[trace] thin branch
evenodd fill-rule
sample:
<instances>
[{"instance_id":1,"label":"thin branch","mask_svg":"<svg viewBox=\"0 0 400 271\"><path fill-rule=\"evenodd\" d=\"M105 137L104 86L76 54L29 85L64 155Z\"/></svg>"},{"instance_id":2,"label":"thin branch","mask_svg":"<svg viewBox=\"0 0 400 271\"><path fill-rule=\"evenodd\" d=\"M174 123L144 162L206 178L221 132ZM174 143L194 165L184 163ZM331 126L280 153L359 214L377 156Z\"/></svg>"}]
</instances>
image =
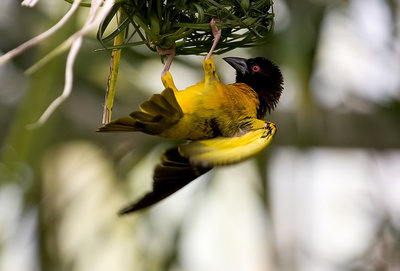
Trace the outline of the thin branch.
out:
<instances>
[{"instance_id":1,"label":"thin branch","mask_svg":"<svg viewBox=\"0 0 400 271\"><path fill-rule=\"evenodd\" d=\"M27 75L31 75L37 71L54 58L58 55L68 50L71 46L73 40L72 39L68 39L62 43L39 60L30 67L24 72Z\"/></svg>"},{"instance_id":2,"label":"thin branch","mask_svg":"<svg viewBox=\"0 0 400 271\"><path fill-rule=\"evenodd\" d=\"M36 5L39 1L40 0L26 0L22 1L21 5L23 6L32 7Z\"/></svg>"},{"instance_id":3,"label":"thin branch","mask_svg":"<svg viewBox=\"0 0 400 271\"><path fill-rule=\"evenodd\" d=\"M5 63L16 56L20 54L29 48L48 38L61 28L71 17L77 9L79 5L82 0L75 0L70 9L55 25L46 31L38 35L17 47L12 50L1 56L0 57L0 65L4 64Z\"/></svg>"},{"instance_id":4,"label":"thin branch","mask_svg":"<svg viewBox=\"0 0 400 271\"><path fill-rule=\"evenodd\" d=\"M65 81L64 89L61 95L56 98L48 107L36 123L28 125L28 128L36 128L42 125L48 119L58 106L64 102L66 98L68 98L71 92L73 83L73 66L77 55L82 44L83 36L81 36L74 41L71 47L71 49L68 55L66 64Z\"/></svg>"},{"instance_id":5,"label":"thin branch","mask_svg":"<svg viewBox=\"0 0 400 271\"><path fill-rule=\"evenodd\" d=\"M108 13L110 9L109 6L111 5L112 8L113 2L115 0L109 1L111 0L106 0L106 1L102 10L108 12L102 12L98 17L98 19L87 25L79 31L75 33L61 44L54 49L49 53L43 57L29 68L25 71L25 74L30 75L37 71L39 69L47 63L52 59L63 52L69 49L75 39L82 35L85 35L92 30L94 26L97 26L99 22L101 22ZM88 18L87 22L90 19ZM103 13L105 13L104 17Z\"/></svg>"},{"instance_id":6,"label":"thin branch","mask_svg":"<svg viewBox=\"0 0 400 271\"><path fill-rule=\"evenodd\" d=\"M105 0L102 7L101 11L97 14L97 12L101 5L102 0L92 0L89 15L87 20L83 28L71 36L67 41L72 43L71 49L68 55L66 64L65 83L63 91L61 95L54 100L41 116L37 122L32 124L28 125L28 128L35 128L40 126L47 121L47 120L57 108L61 104L68 98L71 92L73 84L73 66L77 55L81 46L83 40L83 36L85 35L100 23L107 15L111 9L114 3L114 0Z\"/></svg>"}]
</instances>

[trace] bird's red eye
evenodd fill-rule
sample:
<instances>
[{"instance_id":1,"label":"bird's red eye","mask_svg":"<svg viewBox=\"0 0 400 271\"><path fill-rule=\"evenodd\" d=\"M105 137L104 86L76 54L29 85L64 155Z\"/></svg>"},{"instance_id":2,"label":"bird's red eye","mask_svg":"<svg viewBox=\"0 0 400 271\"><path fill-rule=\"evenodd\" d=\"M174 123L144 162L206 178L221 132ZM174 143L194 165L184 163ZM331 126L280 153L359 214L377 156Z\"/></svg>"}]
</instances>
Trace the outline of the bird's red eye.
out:
<instances>
[{"instance_id":1,"label":"bird's red eye","mask_svg":"<svg viewBox=\"0 0 400 271\"><path fill-rule=\"evenodd\" d=\"M252 67L252 71L257 72L260 70L260 67L256 65Z\"/></svg>"}]
</instances>

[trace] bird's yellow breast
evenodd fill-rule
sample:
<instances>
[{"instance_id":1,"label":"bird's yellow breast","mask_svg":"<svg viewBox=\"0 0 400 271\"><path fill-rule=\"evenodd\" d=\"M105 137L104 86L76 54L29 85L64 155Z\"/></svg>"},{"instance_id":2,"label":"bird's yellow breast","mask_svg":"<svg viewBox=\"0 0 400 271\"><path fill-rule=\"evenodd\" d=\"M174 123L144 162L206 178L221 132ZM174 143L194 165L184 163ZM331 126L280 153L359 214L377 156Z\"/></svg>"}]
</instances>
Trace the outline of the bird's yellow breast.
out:
<instances>
[{"instance_id":1,"label":"bird's yellow breast","mask_svg":"<svg viewBox=\"0 0 400 271\"><path fill-rule=\"evenodd\" d=\"M181 91L174 91L176 99L184 114L180 121L175 125L163 132L160 136L181 139L198 139L211 138L217 136L222 136L229 137L238 133L238 123L247 118L256 118L258 102L258 97L254 90L245 84L238 83L229 85L225 85L219 81L215 80L208 84L204 81L200 82Z\"/></svg>"}]
</instances>

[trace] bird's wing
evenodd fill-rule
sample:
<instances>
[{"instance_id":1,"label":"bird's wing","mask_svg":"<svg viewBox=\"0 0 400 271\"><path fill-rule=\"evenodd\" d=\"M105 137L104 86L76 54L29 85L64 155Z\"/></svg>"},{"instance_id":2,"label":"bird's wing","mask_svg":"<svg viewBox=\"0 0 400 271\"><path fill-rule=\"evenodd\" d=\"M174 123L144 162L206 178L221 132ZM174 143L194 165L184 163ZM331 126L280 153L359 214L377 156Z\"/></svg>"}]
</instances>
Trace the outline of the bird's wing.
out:
<instances>
[{"instance_id":1,"label":"bird's wing","mask_svg":"<svg viewBox=\"0 0 400 271\"><path fill-rule=\"evenodd\" d=\"M168 150L163 154L161 163L158 164L155 170L153 181L153 190L145 195L136 202L126 207L119 212L120 215L137 211L148 207L158 202L172 194L212 168L208 167L195 166L189 163L189 160L181 155L178 150L178 146Z\"/></svg>"},{"instance_id":2,"label":"bird's wing","mask_svg":"<svg viewBox=\"0 0 400 271\"><path fill-rule=\"evenodd\" d=\"M269 145L276 131L276 126L270 122L263 122L264 124L262 128L252 130L242 135L230 138L222 137L197 141L193 141L179 146L179 151L183 157L187 157L190 163L194 165L206 167L228 165L242 161L256 154Z\"/></svg>"},{"instance_id":3,"label":"bird's wing","mask_svg":"<svg viewBox=\"0 0 400 271\"><path fill-rule=\"evenodd\" d=\"M141 111L132 112L129 116L117 119L103 126L98 129L99 132L116 132L137 131L141 131L146 133L155 135L160 133L178 122L183 115L183 112L175 97L174 90L170 88L166 88L161 94L153 94L148 101L143 102L140 106Z\"/></svg>"}]
</instances>

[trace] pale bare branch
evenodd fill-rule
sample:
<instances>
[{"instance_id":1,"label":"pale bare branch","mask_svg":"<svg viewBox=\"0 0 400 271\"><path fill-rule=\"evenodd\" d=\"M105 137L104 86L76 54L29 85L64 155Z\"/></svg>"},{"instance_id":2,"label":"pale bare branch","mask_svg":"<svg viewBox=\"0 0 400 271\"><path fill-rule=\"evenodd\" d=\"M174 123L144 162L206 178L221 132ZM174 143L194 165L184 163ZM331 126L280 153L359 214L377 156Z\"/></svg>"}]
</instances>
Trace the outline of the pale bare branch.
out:
<instances>
[{"instance_id":1,"label":"pale bare branch","mask_svg":"<svg viewBox=\"0 0 400 271\"><path fill-rule=\"evenodd\" d=\"M16 56L20 54L29 48L33 46L46 39L52 35L64 25L71 17L77 9L79 5L82 0L75 0L71 6L71 7L67 13L52 27L46 31L38 35L17 47L12 50L1 56L0 57L0 65L4 64L5 63Z\"/></svg>"},{"instance_id":2,"label":"pale bare branch","mask_svg":"<svg viewBox=\"0 0 400 271\"><path fill-rule=\"evenodd\" d=\"M23 6L32 7L36 5L39 1L40 0L25 0L21 2L22 7Z\"/></svg>"},{"instance_id":3,"label":"pale bare branch","mask_svg":"<svg viewBox=\"0 0 400 271\"><path fill-rule=\"evenodd\" d=\"M91 7L88 18L81 30L72 35L66 42L71 42L72 46L67 58L65 78L65 83L63 91L61 95L54 100L41 116L37 122L28 126L30 128L35 128L42 125L51 115L61 103L65 101L66 98L68 98L71 92L73 84L73 66L77 55L82 44L83 36L93 29L93 28L98 26L100 23L107 15L111 9L114 3L114 0L105 0L102 7L101 11L97 13L103 1L101 0L92 0Z\"/></svg>"}]
</instances>

